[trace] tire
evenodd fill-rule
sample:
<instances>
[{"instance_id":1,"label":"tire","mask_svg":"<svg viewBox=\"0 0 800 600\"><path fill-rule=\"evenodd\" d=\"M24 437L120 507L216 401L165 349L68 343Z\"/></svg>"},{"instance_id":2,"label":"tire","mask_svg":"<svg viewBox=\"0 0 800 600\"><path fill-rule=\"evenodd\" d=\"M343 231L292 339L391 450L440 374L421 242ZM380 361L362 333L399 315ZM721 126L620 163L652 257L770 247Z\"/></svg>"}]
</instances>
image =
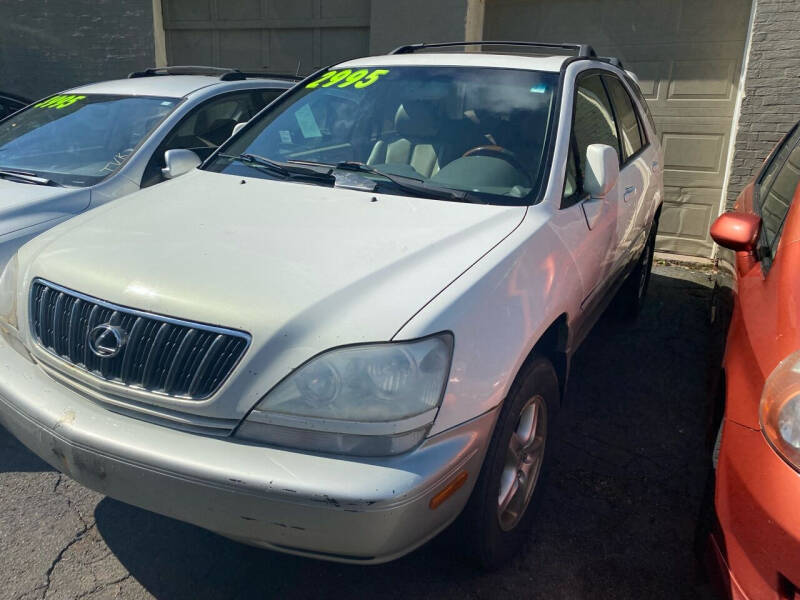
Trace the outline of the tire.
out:
<instances>
[{"instance_id":1,"label":"tire","mask_svg":"<svg viewBox=\"0 0 800 600\"><path fill-rule=\"evenodd\" d=\"M522 551L524 543L528 540L542 494L543 483L548 470L547 433L552 427L554 412L559 400L559 382L551 362L545 358L534 356L516 381L502 407L479 477L469 501L460 518L460 528L466 543L464 548L478 565L487 570L493 570L507 564ZM516 434L514 448L521 448L521 452L512 451L512 434Z\"/></svg>"},{"instance_id":2,"label":"tire","mask_svg":"<svg viewBox=\"0 0 800 600\"><path fill-rule=\"evenodd\" d=\"M620 289L617 300L620 314L623 318L633 320L638 316L643 307L650 281L654 254L657 223L654 222L649 233L648 238L635 267Z\"/></svg>"}]
</instances>

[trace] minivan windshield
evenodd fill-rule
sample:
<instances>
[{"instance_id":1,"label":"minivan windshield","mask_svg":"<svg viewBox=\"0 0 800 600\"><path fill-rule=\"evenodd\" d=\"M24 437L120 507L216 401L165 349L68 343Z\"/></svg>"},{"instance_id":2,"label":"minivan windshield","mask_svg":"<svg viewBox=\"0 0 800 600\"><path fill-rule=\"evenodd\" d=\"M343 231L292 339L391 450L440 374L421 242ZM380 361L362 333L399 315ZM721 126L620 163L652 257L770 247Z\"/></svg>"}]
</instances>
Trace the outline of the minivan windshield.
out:
<instances>
[{"instance_id":1,"label":"minivan windshield","mask_svg":"<svg viewBox=\"0 0 800 600\"><path fill-rule=\"evenodd\" d=\"M140 143L174 108L180 101L175 98L87 94L61 94L39 102L0 122L0 170L20 171L50 180L60 185L85 187L97 183L120 168Z\"/></svg>"},{"instance_id":2,"label":"minivan windshield","mask_svg":"<svg viewBox=\"0 0 800 600\"><path fill-rule=\"evenodd\" d=\"M547 148L553 126L558 73L482 67L373 66L329 70L295 88L233 138L203 167L216 172L274 178L282 175L275 165L282 165L284 178L309 183L325 183L325 178L289 177L288 167L329 167L333 175L347 169L348 183L355 177L372 180L385 193L412 194L429 190L456 190L478 201L503 204L525 204L538 189L546 167Z\"/></svg>"}]
</instances>

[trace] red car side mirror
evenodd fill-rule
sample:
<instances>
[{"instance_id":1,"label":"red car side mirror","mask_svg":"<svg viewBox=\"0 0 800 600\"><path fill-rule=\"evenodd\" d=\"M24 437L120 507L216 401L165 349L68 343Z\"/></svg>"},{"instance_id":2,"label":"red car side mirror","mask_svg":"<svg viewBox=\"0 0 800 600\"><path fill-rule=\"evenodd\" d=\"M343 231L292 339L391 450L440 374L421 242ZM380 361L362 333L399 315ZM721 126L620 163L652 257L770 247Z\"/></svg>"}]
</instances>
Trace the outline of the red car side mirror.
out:
<instances>
[{"instance_id":1,"label":"red car side mirror","mask_svg":"<svg viewBox=\"0 0 800 600\"><path fill-rule=\"evenodd\" d=\"M761 226L761 218L755 214L736 212L726 212L719 216L710 228L710 234L714 241L723 247L739 252L753 252L756 248Z\"/></svg>"}]
</instances>

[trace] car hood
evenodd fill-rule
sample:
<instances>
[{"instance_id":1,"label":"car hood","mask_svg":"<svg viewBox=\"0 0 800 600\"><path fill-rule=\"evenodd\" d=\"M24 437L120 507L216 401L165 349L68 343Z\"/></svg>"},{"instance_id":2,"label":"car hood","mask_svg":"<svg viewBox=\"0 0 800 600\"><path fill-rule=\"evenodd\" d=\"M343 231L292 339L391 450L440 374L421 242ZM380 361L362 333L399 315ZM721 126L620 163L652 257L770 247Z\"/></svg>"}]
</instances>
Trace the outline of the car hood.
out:
<instances>
[{"instance_id":1,"label":"car hood","mask_svg":"<svg viewBox=\"0 0 800 600\"><path fill-rule=\"evenodd\" d=\"M388 340L423 306L514 229L525 215L525 207L506 207L449 202L233 176L199 171L132 195L60 225L26 248L27 278L38 277L111 302L174 317L244 330L254 338L245 358L237 369L257 375L259 395L308 358L330 347L359 342ZM235 410L222 411L227 418L252 406L251 397ZM207 414L221 416L216 409Z\"/></svg>"},{"instance_id":2,"label":"car hood","mask_svg":"<svg viewBox=\"0 0 800 600\"><path fill-rule=\"evenodd\" d=\"M88 206L90 199L90 191L85 188L70 188L22 183L0 178L0 235L12 232L39 223L67 215L75 214L83 210Z\"/></svg>"}]
</instances>

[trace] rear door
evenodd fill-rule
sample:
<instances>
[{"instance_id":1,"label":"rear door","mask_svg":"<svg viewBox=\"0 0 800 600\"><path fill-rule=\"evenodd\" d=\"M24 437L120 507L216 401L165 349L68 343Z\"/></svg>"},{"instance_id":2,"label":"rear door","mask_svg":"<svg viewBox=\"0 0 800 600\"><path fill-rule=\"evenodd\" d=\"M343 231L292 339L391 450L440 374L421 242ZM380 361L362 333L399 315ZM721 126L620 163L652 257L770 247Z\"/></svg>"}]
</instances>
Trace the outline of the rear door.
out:
<instances>
[{"instance_id":1,"label":"rear door","mask_svg":"<svg viewBox=\"0 0 800 600\"><path fill-rule=\"evenodd\" d=\"M614 257L617 245L618 207L621 202L619 184L615 185L604 198L590 198L583 187L586 170L586 153L588 146L600 143L619 149L618 135L611 104L599 74L595 72L578 77L574 99L573 119L570 136L570 150L566 167L565 185L561 208L552 221L564 243L570 248L583 288L583 295L580 307L581 313L576 318L576 333L574 341L577 345L594 322L604 304L605 292L612 281Z\"/></svg>"},{"instance_id":2,"label":"rear door","mask_svg":"<svg viewBox=\"0 0 800 600\"><path fill-rule=\"evenodd\" d=\"M649 143L641 120L630 94L620 79L614 74L604 74L603 79L612 102L619 134L621 166L619 183L622 200L618 213L618 245L615 257L615 272L620 274L633 263L646 241L649 208L654 201L655 187L654 172L658 165L653 165L653 146Z\"/></svg>"}]
</instances>

